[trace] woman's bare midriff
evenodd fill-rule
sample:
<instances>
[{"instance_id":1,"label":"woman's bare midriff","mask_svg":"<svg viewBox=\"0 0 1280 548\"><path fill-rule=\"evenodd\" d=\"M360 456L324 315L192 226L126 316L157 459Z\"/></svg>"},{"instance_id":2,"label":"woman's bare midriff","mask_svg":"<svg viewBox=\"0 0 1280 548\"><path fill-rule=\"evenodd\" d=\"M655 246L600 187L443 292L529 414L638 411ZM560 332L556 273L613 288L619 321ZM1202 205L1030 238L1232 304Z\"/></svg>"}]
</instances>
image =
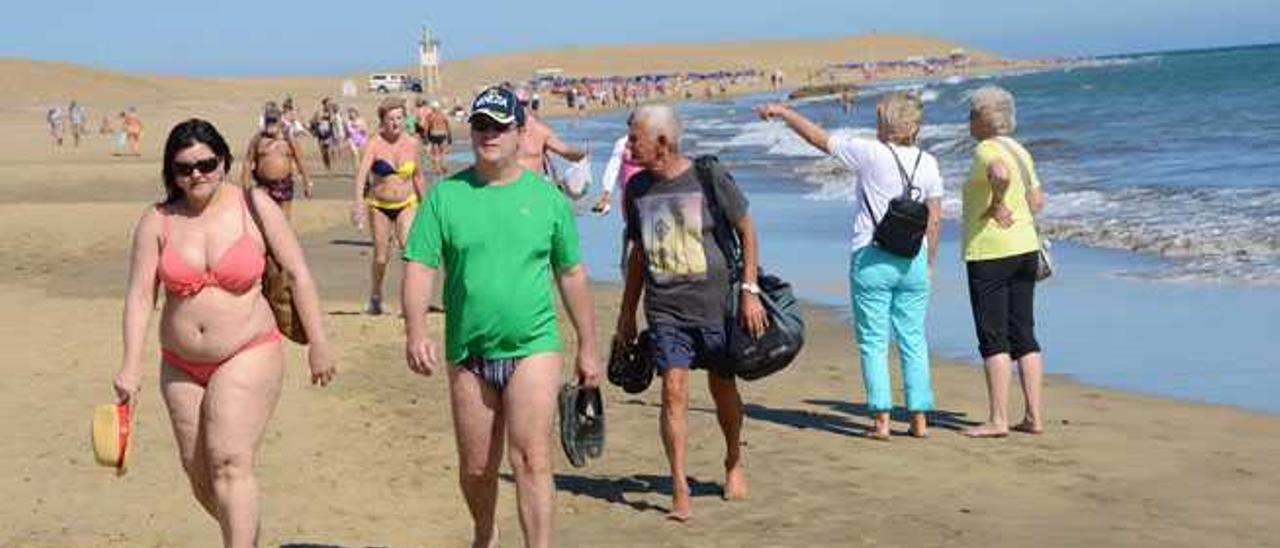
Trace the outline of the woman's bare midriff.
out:
<instances>
[{"instance_id":1,"label":"woman's bare midriff","mask_svg":"<svg viewBox=\"0 0 1280 548\"><path fill-rule=\"evenodd\" d=\"M370 189L370 196L378 200L388 202L400 202L408 199L414 192L414 188L412 183L393 175L384 177L375 177L375 182Z\"/></svg>"},{"instance_id":2,"label":"woman's bare midriff","mask_svg":"<svg viewBox=\"0 0 1280 548\"><path fill-rule=\"evenodd\" d=\"M244 294L236 295L215 287L209 287L189 298L167 298L162 311L159 336L162 348L172 351L186 359L197 362L217 363L234 356L245 344L274 327L275 320L269 305L256 286Z\"/></svg>"}]
</instances>

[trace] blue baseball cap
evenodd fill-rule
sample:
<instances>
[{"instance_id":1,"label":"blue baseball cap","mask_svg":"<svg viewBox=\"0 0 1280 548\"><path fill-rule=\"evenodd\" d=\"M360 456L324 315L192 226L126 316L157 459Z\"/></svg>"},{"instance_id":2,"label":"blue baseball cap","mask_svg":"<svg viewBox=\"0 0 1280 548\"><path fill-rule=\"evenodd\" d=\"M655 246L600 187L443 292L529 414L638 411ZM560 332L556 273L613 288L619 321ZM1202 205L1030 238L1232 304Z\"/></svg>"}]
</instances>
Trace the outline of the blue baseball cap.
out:
<instances>
[{"instance_id":1,"label":"blue baseball cap","mask_svg":"<svg viewBox=\"0 0 1280 548\"><path fill-rule=\"evenodd\" d=\"M501 124L509 124L514 123L518 126L523 126L525 122L525 113L516 96L511 90L501 87L490 87L479 93L472 101L471 110L468 121L472 120L479 115L484 115Z\"/></svg>"}]
</instances>

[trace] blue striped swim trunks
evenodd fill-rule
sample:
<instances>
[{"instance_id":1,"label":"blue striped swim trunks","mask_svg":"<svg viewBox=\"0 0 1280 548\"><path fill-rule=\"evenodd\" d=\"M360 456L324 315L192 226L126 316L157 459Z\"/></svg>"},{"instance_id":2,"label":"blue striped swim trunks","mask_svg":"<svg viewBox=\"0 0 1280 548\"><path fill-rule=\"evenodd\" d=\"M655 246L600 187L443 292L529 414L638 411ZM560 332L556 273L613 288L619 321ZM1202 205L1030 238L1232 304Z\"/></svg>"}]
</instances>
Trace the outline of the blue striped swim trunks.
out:
<instances>
[{"instance_id":1,"label":"blue striped swim trunks","mask_svg":"<svg viewBox=\"0 0 1280 548\"><path fill-rule=\"evenodd\" d=\"M524 357L498 358L492 359L475 356L470 356L459 365L488 383L499 392L503 392L518 363Z\"/></svg>"}]
</instances>

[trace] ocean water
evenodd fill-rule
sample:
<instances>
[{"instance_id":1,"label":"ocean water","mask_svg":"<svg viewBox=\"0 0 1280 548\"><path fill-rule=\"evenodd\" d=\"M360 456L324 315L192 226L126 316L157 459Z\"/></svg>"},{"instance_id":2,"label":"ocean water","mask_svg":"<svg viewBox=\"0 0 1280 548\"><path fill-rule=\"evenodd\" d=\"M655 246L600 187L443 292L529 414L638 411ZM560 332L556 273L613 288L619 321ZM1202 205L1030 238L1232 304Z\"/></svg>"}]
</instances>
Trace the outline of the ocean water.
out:
<instances>
[{"instance_id":1,"label":"ocean water","mask_svg":"<svg viewBox=\"0 0 1280 548\"><path fill-rule=\"evenodd\" d=\"M1280 335L1280 45L1111 57L1045 70L997 76L894 83L867 88L850 114L828 99L805 101L797 108L833 132L874 136L874 95L890 89L920 89L927 105L921 145L939 158L945 184L943 239L929 318L930 347L935 354L979 363L958 240L959 195L974 144L967 131L967 95L978 87L992 82L1012 91L1018 102L1018 128L1015 135L1033 154L1049 200L1040 224L1055 240L1058 274L1039 288L1036 320L1049 371L1103 386L1280 412L1280 356L1271 345ZM686 125L684 148L691 154L714 153L727 163L747 192L761 236L763 264L792 281L803 297L848 315L847 261L853 211L852 174L803 142L780 123L758 121L750 108L776 96L761 95L680 106ZM617 281L620 221L616 212L603 218L585 213L589 200L582 201L580 222L588 264L595 278ZM625 131L622 113L553 123L568 140L591 142L598 175L613 141Z\"/></svg>"}]
</instances>

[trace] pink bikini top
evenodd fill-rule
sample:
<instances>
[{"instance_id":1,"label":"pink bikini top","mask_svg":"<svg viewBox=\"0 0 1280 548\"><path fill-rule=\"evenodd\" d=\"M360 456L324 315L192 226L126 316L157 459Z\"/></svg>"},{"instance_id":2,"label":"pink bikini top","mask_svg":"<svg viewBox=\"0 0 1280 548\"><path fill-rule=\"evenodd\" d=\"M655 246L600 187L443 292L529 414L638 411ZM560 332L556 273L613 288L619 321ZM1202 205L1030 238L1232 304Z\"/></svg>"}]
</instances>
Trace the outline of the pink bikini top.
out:
<instances>
[{"instance_id":1,"label":"pink bikini top","mask_svg":"<svg viewBox=\"0 0 1280 548\"><path fill-rule=\"evenodd\" d=\"M265 269L265 252L253 239L248 228L247 207L242 198L242 234L207 271L200 271L190 266L181 255L167 246L170 227L170 215L162 214L163 223L162 248L158 265L158 274L168 293L183 297L194 296L207 286L215 286L235 294L241 294L250 290L262 276Z\"/></svg>"}]
</instances>

